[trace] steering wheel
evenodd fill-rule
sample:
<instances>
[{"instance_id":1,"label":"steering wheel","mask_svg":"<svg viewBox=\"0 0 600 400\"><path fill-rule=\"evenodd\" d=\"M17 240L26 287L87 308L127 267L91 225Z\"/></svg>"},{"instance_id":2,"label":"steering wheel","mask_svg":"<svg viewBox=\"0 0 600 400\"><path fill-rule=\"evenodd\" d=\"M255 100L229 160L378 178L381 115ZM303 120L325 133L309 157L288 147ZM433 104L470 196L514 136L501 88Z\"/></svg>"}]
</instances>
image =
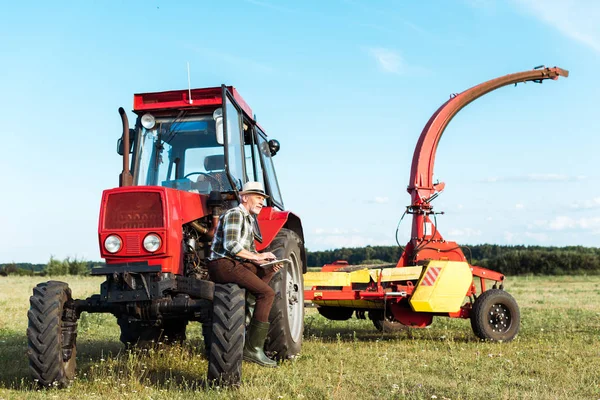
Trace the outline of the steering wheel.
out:
<instances>
[{"instance_id":1,"label":"steering wheel","mask_svg":"<svg viewBox=\"0 0 600 400\"><path fill-rule=\"evenodd\" d=\"M207 173L203 172L190 172L183 177L186 178L187 178L192 175L199 175L204 176L208 178L208 180L210 180L220 189L222 185L221 186L221 182L218 179L211 175Z\"/></svg>"}]
</instances>

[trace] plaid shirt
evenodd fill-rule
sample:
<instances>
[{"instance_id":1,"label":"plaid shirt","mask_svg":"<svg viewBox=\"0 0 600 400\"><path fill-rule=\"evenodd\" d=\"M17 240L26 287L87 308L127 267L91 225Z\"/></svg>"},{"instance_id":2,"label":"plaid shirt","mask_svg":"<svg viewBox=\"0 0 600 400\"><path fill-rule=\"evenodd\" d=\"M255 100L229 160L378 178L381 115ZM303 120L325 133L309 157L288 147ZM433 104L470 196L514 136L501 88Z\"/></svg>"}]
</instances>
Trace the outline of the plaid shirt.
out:
<instances>
[{"instance_id":1,"label":"plaid shirt","mask_svg":"<svg viewBox=\"0 0 600 400\"><path fill-rule=\"evenodd\" d=\"M212 260L224 257L236 258L241 261L241 258L234 256L243 249L256 253L256 249L254 241L253 218L247 210L240 204L239 206L231 209L222 215L219 221L211 247L211 254L210 259Z\"/></svg>"}]
</instances>

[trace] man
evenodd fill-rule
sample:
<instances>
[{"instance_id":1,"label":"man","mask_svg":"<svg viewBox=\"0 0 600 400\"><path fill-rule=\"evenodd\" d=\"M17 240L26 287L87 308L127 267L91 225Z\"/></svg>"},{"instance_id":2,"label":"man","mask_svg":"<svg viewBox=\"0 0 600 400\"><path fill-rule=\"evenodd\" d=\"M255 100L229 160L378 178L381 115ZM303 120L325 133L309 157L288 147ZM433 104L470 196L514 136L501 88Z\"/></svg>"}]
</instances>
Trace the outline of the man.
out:
<instances>
[{"instance_id":1,"label":"man","mask_svg":"<svg viewBox=\"0 0 600 400\"><path fill-rule=\"evenodd\" d=\"M247 182L240 193L241 205L229 210L221 216L215 234L211 249L211 255L208 264L209 275L215 283L235 283L246 289L256 297L255 311L249 326L243 353L244 360L254 362L263 366L274 367L278 364L266 356L263 349L269 327L268 316L276 294L268 284L272 277L283 266L279 264L270 269L264 269L256 266L276 259L275 255L269 252L259 253L255 249L253 225L254 216L259 214L267 197L260 182Z\"/></svg>"}]
</instances>

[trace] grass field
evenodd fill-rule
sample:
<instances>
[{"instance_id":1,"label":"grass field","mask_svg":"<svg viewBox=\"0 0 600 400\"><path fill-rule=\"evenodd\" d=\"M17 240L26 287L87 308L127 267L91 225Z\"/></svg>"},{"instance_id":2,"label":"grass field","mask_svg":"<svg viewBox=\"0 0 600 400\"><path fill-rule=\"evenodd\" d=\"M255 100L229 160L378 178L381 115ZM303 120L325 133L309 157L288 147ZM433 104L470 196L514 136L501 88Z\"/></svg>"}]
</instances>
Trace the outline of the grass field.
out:
<instances>
[{"instance_id":1,"label":"grass field","mask_svg":"<svg viewBox=\"0 0 600 400\"><path fill-rule=\"evenodd\" d=\"M202 384L207 368L199 324L195 323L188 328L188 340L183 346L163 346L144 354L125 352L118 340L119 333L115 318L105 314L85 314L80 318L78 336L78 375L72 386L65 390L36 390L29 381L26 336L28 300L34 286L44 278L18 277L0 277L0 399L274 399L562 399L600 399L600 277L571 277L527 277L509 278L506 289L515 297L521 308L522 322L520 335L512 343L487 343L476 340L468 321L436 317L430 328L383 335L375 330L369 320L327 321L310 308L306 309L304 342L301 356L273 370L243 363L243 386L239 390L207 389ZM98 292L101 278L68 277L57 278L69 283L76 299Z\"/></svg>"}]
</instances>

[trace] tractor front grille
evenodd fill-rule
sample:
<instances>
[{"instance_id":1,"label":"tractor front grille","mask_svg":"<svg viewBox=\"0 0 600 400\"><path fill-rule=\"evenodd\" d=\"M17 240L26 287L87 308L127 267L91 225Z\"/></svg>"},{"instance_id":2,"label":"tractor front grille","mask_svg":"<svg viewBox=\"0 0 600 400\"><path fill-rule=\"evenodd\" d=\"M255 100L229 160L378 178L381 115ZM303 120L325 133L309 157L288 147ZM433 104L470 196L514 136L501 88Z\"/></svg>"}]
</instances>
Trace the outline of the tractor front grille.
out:
<instances>
[{"instance_id":1,"label":"tractor front grille","mask_svg":"<svg viewBox=\"0 0 600 400\"><path fill-rule=\"evenodd\" d=\"M137 255L141 253L141 246L142 240L143 240L141 236L136 234L130 234L125 236L125 244L126 254L129 255Z\"/></svg>"},{"instance_id":2,"label":"tractor front grille","mask_svg":"<svg viewBox=\"0 0 600 400\"><path fill-rule=\"evenodd\" d=\"M104 229L141 229L164 228L164 223L163 206L160 193L154 192L131 192L127 193L115 193L109 195L105 212L104 225Z\"/></svg>"}]
</instances>

